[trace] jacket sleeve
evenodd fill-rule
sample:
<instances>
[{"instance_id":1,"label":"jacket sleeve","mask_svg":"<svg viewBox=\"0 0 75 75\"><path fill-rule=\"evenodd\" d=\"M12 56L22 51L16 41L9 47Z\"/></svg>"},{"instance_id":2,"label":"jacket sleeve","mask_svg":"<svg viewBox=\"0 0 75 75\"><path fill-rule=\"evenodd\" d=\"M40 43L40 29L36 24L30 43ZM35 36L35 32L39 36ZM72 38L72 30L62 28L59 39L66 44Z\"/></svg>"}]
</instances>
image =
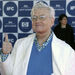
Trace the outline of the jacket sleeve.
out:
<instances>
[{"instance_id":1,"label":"jacket sleeve","mask_svg":"<svg viewBox=\"0 0 75 75\"><path fill-rule=\"evenodd\" d=\"M12 75L15 62L16 57L16 53L18 44L18 42L16 42L13 49L11 54L9 54L8 58L3 62L1 62L1 75Z\"/></svg>"},{"instance_id":2,"label":"jacket sleeve","mask_svg":"<svg viewBox=\"0 0 75 75\"><path fill-rule=\"evenodd\" d=\"M64 75L75 75L75 51L73 50L72 50L69 56L67 64L66 63L67 68Z\"/></svg>"}]
</instances>

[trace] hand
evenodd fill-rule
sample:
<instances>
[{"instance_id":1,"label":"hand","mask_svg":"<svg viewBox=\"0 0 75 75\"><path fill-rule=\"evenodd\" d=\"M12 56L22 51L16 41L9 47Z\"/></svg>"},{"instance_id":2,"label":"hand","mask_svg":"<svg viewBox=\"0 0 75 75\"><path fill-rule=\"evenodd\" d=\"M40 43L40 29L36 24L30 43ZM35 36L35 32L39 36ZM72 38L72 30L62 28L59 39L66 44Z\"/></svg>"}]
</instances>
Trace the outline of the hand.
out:
<instances>
[{"instance_id":1,"label":"hand","mask_svg":"<svg viewBox=\"0 0 75 75\"><path fill-rule=\"evenodd\" d=\"M12 49L12 45L8 40L8 36L9 35L5 34L5 41L3 43L2 51L5 55L6 54L10 53Z\"/></svg>"}]
</instances>

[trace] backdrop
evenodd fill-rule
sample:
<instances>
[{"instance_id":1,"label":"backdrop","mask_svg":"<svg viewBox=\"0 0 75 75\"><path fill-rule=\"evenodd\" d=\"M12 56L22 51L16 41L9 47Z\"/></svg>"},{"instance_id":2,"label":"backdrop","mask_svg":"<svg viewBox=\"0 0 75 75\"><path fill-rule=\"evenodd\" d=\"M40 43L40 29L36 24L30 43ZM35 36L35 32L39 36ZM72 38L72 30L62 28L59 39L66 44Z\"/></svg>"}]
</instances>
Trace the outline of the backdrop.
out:
<instances>
[{"instance_id":1,"label":"backdrop","mask_svg":"<svg viewBox=\"0 0 75 75\"><path fill-rule=\"evenodd\" d=\"M39 0L0 0L0 50L2 47L2 43L4 39L4 33L8 33L9 40L14 46L15 41L20 38L25 37L32 33L33 33L32 28L32 24L30 16L30 12L32 8L32 7L37 1L41 1ZM54 26L58 23L57 20L59 15L63 13L65 13L68 17L68 23L73 27L74 35L74 39L75 37L75 0L43 0L45 1L50 5L53 7L54 7L56 13L55 17L56 17Z\"/></svg>"}]
</instances>

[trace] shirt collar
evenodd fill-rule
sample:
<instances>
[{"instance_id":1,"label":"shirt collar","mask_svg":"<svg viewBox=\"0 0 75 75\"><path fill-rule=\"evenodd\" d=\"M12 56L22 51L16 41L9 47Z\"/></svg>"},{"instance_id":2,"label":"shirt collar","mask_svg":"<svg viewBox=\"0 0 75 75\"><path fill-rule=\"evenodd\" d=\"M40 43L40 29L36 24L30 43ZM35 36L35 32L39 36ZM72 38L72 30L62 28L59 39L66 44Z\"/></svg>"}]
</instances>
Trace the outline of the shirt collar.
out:
<instances>
[{"instance_id":1,"label":"shirt collar","mask_svg":"<svg viewBox=\"0 0 75 75\"><path fill-rule=\"evenodd\" d=\"M37 37L35 37L34 42L38 50L39 51L40 51L47 46L49 42L52 38L53 36L53 32L52 32L48 39L44 42L42 46L40 46L37 40Z\"/></svg>"}]
</instances>

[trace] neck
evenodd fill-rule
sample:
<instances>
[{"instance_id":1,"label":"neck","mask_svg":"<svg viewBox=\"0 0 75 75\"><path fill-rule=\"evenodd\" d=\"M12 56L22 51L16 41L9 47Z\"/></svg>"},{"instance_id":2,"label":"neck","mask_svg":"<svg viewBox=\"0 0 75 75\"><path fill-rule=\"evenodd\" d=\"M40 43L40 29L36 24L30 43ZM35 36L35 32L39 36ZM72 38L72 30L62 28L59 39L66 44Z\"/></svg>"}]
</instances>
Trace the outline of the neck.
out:
<instances>
[{"instance_id":1,"label":"neck","mask_svg":"<svg viewBox=\"0 0 75 75\"><path fill-rule=\"evenodd\" d=\"M66 28L66 25L61 25L61 28Z\"/></svg>"},{"instance_id":2,"label":"neck","mask_svg":"<svg viewBox=\"0 0 75 75\"><path fill-rule=\"evenodd\" d=\"M43 43L47 40L51 33L50 30L49 32L43 33L38 33L36 34L39 45L42 46Z\"/></svg>"}]
</instances>

